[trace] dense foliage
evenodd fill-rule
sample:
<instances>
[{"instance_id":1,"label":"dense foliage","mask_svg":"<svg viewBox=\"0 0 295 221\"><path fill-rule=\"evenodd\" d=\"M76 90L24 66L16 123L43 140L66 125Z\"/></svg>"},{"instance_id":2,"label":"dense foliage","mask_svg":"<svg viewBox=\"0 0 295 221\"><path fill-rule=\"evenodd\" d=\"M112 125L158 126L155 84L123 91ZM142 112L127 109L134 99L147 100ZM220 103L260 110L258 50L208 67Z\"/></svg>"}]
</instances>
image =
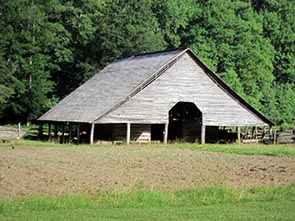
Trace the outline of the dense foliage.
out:
<instances>
[{"instance_id":1,"label":"dense foliage","mask_svg":"<svg viewBox=\"0 0 295 221\"><path fill-rule=\"evenodd\" d=\"M295 2L287 0L194 0L141 0L137 1L101 0L74 1L60 0L2 0L0 6L0 114L1 122L13 122L33 120L82 83L114 59L142 53L181 47L189 47L215 72L243 97L277 124L293 125L295 118Z\"/></svg>"}]
</instances>

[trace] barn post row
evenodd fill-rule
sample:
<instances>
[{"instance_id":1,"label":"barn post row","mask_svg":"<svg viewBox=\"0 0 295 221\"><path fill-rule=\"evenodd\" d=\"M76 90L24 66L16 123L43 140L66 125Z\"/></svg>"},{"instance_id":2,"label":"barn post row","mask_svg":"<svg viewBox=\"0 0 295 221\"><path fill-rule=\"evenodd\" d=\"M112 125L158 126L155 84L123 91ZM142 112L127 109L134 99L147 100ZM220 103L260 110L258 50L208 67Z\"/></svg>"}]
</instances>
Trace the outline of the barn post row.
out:
<instances>
[{"instance_id":1,"label":"barn post row","mask_svg":"<svg viewBox=\"0 0 295 221\"><path fill-rule=\"evenodd\" d=\"M205 65L191 50L187 48L139 55L117 60L110 64L67 96L51 109L38 119L42 124L49 124L49 139L52 124L54 128L55 138L60 132L61 142L72 141L93 143L99 141L124 142L164 142L178 140L188 142L214 142L222 136L221 127L238 127L238 137L241 126L253 127L262 126L274 126L272 122L243 99Z\"/></svg>"}]
</instances>

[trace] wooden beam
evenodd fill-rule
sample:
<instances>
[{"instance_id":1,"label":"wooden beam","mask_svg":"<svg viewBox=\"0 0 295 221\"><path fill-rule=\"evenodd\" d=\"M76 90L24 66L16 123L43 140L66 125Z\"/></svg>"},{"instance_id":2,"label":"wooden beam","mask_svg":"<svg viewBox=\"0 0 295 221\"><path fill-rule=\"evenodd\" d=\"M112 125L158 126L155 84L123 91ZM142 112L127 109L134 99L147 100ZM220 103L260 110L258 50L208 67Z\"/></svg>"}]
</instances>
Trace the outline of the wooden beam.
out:
<instances>
[{"instance_id":1,"label":"wooden beam","mask_svg":"<svg viewBox=\"0 0 295 221\"><path fill-rule=\"evenodd\" d=\"M167 144L168 138L168 129L169 123L167 123L169 122L165 123L164 138L163 140L164 144Z\"/></svg>"},{"instance_id":2,"label":"wooden beam","mask_svg":"<svg viewBox=\"0 0 295 221\"><path fill-rule=\"evenodd\" d=\"M65 142L65 124L63 121L62 130L62 144L66 143Z\"/></svg>"},{"instance_id":3,"label":"wooden beam","mask_svg":"<svg viewBox=\"0 0 295 221\"><path fill-rule=\"evenodd\" d=\"M201 129L201 144L205 144L205 140L206 134L205 136L206 132L206 125L202 124Z\"/></svg>"},{"instance_id":4,"label":"wooden beam","mask_svg":"<svg viewBox=\"0 0 295 221\"><path fill-rule=\"evenodd\" d=\"M238 125L237 130L237 141L239 145L241 143L241 139L240 132L241 134L241 129Z\"/></svg>"},{"instance_id":5,"label":"wooden beam","mask_svg":"<svg viewBox=\"0 0 295 221\"><path fill-rule=\"evenodd\" d=\"M92 146L94 139L94 135L95 125L93 122L91 125L90 138L90 143Z\"/></svg>"},{"instance_id":6,"label":"wooden beam","mask_svg":"<svg viewBox=\"0 0 295 221\"><path fill-rule=\"evenodd\" d=\"M129 144L130 143L131 129L131 124L129 123L127 123L127 130L126 139L126 143Z\"/></svg>"}]
</instances>

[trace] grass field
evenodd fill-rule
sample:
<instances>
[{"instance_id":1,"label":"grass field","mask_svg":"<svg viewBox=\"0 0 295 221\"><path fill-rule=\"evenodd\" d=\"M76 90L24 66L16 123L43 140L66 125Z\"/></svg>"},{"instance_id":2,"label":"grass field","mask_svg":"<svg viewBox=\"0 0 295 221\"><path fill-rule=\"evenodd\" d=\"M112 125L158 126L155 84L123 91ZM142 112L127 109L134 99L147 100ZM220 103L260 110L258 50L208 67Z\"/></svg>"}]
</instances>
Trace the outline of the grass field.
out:
<instances>
[{"instance_id":1,"label":"grass field","mask_svg":"<svg viewBox=\"0 0 295 221\"><path fill-rule=\"evenodd\" d=\"M68 197L29 197L18 199L0 201L0 220L55 220L59 219L64 220L294 220L295 216L295 185L285 187L276 187L241 189L229 189L222 187L210 187L192 190L182 190L174 192L144 191L140 191L120 193L110 192L95 196L85 196L79 195Z\"/></svg>"},{"instance_id":2,"label":"grass field","mask_svg":"<svg viewBox=\"0 0 295 221\"><path fill-rule=\"evenodd\" d=\"M295 156L295 144L283 144L275 145L253 144L227 144L229 145L211 144L202 145L187 143L175 143L177 144L172 144L167 147L184 148L189 148L193 150L218 152L234 154L258 155L280 156Z\"/></svg>"},{"instance_id":3,"label":"grass field","mask_svg":"<svg viewBox=\"0 0 295 221\"><path fill-rule=\"evenodd\" d=\"M156 220L295 220L295 164L294 145L206 145L184 144L179 143L166 146L162 145L117 145L111 146L97 145L91 146L59 145L52 143L19 140L14 142L15 149L11 149L11 143L0 144L0 220Z\"/></svg>"},{"instance_id":4,"label":"grass field","mask_svg":"<svg viewBox=\"0 0 295 221\"><path fill-rule=\"evenodd\" d=\"M164 146L168 148L185 148L197 151L206 151L226 153L235 154L258 155L281 156L295 156L295 144L278 144L274 145L254 144L210 144L202 145L195 143L174 143L169 145L157 144L142 144L142 146L147 146L153 148L162 147ZM73 144L57 144L53 142L48 142L29 140L11 140L6 143L0 143L0 146L10 146L13 144L17 146L23 146L56 147L58 146L69 147L77 146ZM107 146L104 144L96 144L92 146L100 147ZM89 144L82 144L78 146L89 146ZM129 146L138 146L138 144L132 144ZM119 144L114 146L119 146L123 144Z\"/></svg>"}]
</instances>

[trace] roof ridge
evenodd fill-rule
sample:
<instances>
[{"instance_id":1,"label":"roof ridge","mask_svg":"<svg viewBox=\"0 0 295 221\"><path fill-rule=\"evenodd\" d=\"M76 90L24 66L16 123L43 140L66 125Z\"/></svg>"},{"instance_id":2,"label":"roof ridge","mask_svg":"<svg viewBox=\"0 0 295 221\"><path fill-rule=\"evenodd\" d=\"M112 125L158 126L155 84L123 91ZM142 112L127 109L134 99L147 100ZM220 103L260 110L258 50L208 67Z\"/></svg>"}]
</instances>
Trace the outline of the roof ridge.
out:
<instances>
[{"instance_id":1,"label":"roof ridge","mask_svg":"<svg viewBox=\"0 0 295 221\"><path fill-rule=\"evenodd\" d=\"M117 59L110 63L120 62L126 60L133 59L139 57L148 55L152 55L164 53L176 51L183 51L189 49L187 48L178 48L176 49L170 49L161 51L149 52L140 54L132 55L128 57L124 57L120 58Z\"/></svg>"},{"instance_id":2,"label":"roof ridge","mask_svg":"<svg viewBox=\"0 0 295 221\"><path fill-rule=\"evenodd\" d=\"M148 55L151 55L159 53L163 53L167 52L178 51L186 50L189 48L173 48L175 49L170 49L159 51L149 52L138 54L131 56L132 57L136 57Z\"/></svg>"},{"instance_id":3,"label":"roof ridge","mask_svg":"<svg viewBox=\"0 0 295 221\"><path fill-rule=\"evenodd\" d=\"M175 56L168 61L158 69L151 75L149 76L135 87L135 88L128 93L128 95L116 101L112 107L107 110L94 119L92 122L96 121L104 116L117 108L134 96L137 94L150 84L160 76L168 69L179 60L180 57L184 55L184 53L190 50L191 49L187 48L185 49ZM156 54L157 52L153 53L149 53L152 54ZM161 51L164 52L166 51Z\"/></svg>"}]
</instances>

